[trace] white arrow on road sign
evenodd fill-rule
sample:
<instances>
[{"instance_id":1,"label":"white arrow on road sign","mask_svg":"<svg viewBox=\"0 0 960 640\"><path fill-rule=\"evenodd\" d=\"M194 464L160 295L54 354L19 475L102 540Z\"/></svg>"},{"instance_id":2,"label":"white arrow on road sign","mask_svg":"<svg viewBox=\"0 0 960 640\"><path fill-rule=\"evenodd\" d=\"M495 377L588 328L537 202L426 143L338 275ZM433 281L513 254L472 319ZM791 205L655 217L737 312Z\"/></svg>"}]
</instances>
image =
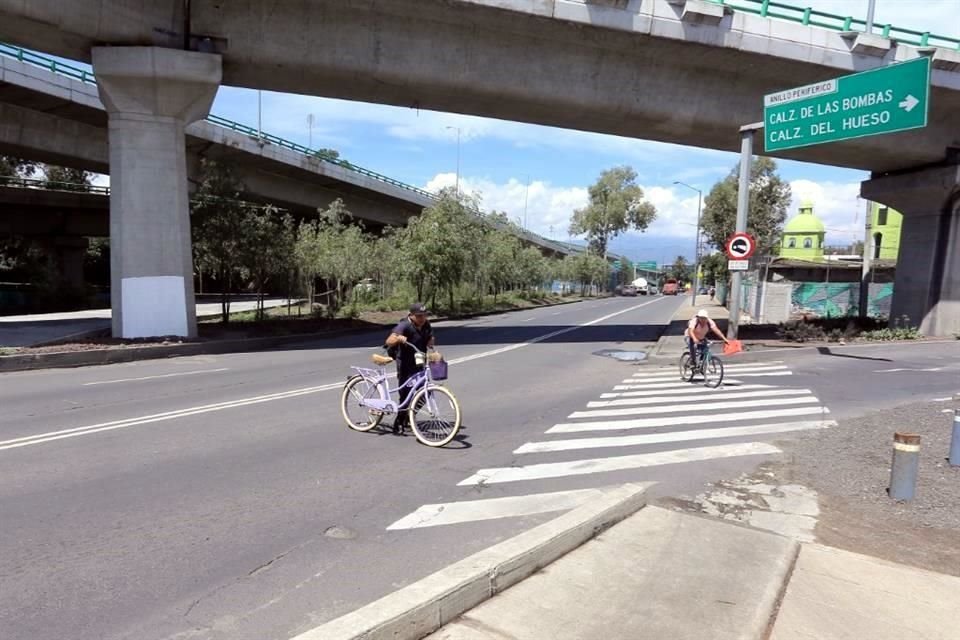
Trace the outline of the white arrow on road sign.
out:
<instances>
[{"instance_id":1,"label":"white arrow on road sign","mask_svg":"<svg viewBox=\"0 0 960 640\"><path fill-rule=\"evenodd\" d=\"M904 100L899 103L899 106L904 109L908 112L912 111L920 102L917 98L912 95L908 94Z\"/></svg>"}]
</instances>

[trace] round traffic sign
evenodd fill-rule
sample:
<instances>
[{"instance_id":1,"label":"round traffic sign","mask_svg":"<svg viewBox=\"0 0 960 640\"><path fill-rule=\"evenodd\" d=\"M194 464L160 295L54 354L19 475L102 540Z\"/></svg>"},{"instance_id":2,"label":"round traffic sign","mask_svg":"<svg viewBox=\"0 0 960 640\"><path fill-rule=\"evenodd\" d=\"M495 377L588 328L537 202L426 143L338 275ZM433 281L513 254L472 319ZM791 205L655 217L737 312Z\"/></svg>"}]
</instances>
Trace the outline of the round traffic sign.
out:
<instances>
[{"instance_id":1,"label":"round traffic sign","mask_svg":"<svg viewBox=\"0 0 960 640\"><path fill-rule=\"evenodd\" d=\"M728 240L726 247L726 252L729 258L734 259L746 259L754 254L756 247L756 241L750 234L739 232L731 236Z\"/></svg>"}]
</instances>

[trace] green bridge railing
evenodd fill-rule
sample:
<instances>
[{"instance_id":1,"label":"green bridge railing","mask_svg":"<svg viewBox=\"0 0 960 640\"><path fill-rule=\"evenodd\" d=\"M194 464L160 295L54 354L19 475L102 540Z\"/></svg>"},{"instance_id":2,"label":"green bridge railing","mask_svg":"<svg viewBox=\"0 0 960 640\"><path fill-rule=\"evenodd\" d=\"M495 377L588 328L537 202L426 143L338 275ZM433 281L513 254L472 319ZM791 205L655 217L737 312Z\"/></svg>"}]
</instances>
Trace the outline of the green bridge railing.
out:
<instances>
[{"instance_id":1,"label":"green bridge railing","mask_svg":"<svg viewBox=\"0 0 960 640\"><path fill-rule=\"evenodd\" d=\"M852 16L839 15L815 10L809 7L800 7L773 0L707 0L707 2L724 6L736 11L758 15L767 18L773 18L836 31L855 31L866 32L866 21ZM901 43L922 47L937 47L960 50L960 39L934 34L928 31L918 31L896 27L890 24L874 23L874 32L883 37Z\"/></svg>"},{"instance_id":2,"label":"green bridge railing","mask_svg":"<svg viewBox=\"0 0 960 640\"><path fill-rule=\"evenodd\" d=\"M30 189L41 189L51 191L61 191L77 193L80 192L104 196L110 196L110 187L103 186L57 181L49 181L45 179L26 178L15 176L0 176L0 187L10 187Z\"/></svg>"}]
</instances>

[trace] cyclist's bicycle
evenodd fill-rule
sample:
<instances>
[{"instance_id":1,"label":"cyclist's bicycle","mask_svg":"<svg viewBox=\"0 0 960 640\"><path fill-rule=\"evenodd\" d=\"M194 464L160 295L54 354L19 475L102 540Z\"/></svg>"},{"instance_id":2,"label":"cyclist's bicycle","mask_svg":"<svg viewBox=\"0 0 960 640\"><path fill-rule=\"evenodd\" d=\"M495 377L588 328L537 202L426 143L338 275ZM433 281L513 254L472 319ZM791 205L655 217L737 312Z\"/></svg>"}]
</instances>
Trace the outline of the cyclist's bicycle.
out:
<instances>
[{"instance_id":1,"label":"cyclist's bicycle","mask_svg":"<svg viewBox=\"0 0 960 640\"><path fill-rule=\"evenodd\" d=\"M703 377L703 384L710 388L718 388L722 382L724 375L724 369L722 360L711 353L710 348L712 341L704 340L698 346L698 352L699 356L696 362L692 361L689 350L685 350L680 359L680 371L681 379L686 382L692 382L697 373Z\"/></svg>"},{"instance_id":2,"label":"cyclist's bicycle","mask_svg":"<svg viewBox=\"0 0 960 640\"><path fill-rule=\"evenodd\" d=\"M415 361L420 370L402 385L391 389L386 368L395 359L374 353L372 360L377 368L350 367L358 373L349 377L344 387L341 398L342 414L349 428L363 433L378 427L384 416L407 411L411 428L418 441L432 447L444 446L456 436L461 426L461 410L453 392L435 382L433 365L446 365L438 352L425 353L409 343L402 343L415 351ZM406 400L401 404L391 398L405 387L410 388Z\"/></svg>"}]
</instances>

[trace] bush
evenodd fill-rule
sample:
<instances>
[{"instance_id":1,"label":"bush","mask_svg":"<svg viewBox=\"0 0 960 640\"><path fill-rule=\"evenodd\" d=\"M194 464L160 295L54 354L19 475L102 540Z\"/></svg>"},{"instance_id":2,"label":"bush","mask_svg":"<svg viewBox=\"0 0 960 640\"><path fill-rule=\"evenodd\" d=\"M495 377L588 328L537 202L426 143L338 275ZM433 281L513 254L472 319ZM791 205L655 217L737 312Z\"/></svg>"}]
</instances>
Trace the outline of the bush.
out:
<instances>
[{"instance_id":1,"label":"bush","mask_svg":"<svg viewBox=\"0 0 960 640\"><path fill-rule=\"evenodd\" d=\"M801 320L782 322L777 331L777 336L786 341L794 342L821 341L826 338L826 334L823 328L817 324Z\"/></svg>"},{"instance_id":2,"label":"bush","mask_svg":"<svg viewBox=\"0 0 960 640\"><path fill-rule=\"evenodd\" d=\"M916 340L922 337L918 328L909 326L909 317L905 315L894 321L894 326L870 331L863 332L860 336L863 340L878 341L909 340Z\"/></svg>"}]
</instances>

